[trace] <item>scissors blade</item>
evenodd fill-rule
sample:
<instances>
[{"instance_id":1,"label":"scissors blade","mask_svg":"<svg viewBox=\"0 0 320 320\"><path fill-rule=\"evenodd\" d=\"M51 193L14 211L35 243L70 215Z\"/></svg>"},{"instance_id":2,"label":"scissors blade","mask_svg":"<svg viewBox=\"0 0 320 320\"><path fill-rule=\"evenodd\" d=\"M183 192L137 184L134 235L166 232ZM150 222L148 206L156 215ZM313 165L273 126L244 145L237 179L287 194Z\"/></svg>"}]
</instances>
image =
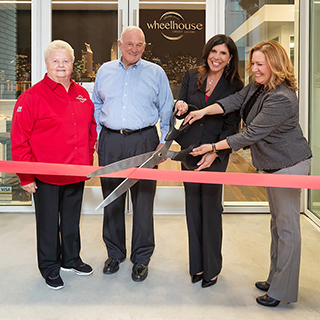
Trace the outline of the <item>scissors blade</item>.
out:
<instances>
[{"instance_id":1,"label":"scissors blade","mask_svg":"<svg viewBox=\"0 0 320 320\"><path fill-rule=\"evenodd\" d=\"M168 150L166 154L165 158L171 159L175 157L179 152L174 151L172 150Z\"/></svg>"},{"instance_id":2,"label":"scissors blade","mask_svg":"<svg viewBox=\"0 0 320 320\"><path fill-rule=\"evenodd\" d=\"M173 141L173 140L169 141L166 141L164 145L159 149L153 152L153 155L147 160L138 167L140 168L152 168L156 166L160 161L166 158L170 147Z\"/></svg>"},{"instance_id":3,"label":"scissors blade","mask_svg":"<svg viewBox=\"0 0 320 320\"><path fill-rule=\"evenodd\" d=\"M136 180L127 178L115 188L99 205L96 209L97 210L98 210L106 206L112 202L120 196L130 188L136 183L140 180ZM150 157L143 162L139 167L140 168L152 168L158 164L163 158L165 158L172 143L172 141L167 141L159 150L153 151L151 157Z\"/></svg>"},{"instance_id":4,"label":"scissors blade","mask_svg":"<svg viewBox=\"0 0 320 320\"><path fill-rule=\"evenodd\" d=\"M118 185L105 199L101 202L95 210L99 210L103 208L115 200L128 190L131 187L136 183L139 181L137 180L135 180L126 178L123 182Z\"/></svg>"},{"instance_id":5,"label":"scissors blade","mask_svg":"<svg viewBox=\"0 0 320 320\"><path fill-rule=\"evenodd\" d=\"M87 177L89 178L102 175L119 171L134 167L140 166L143 163L153 155L155 151L145 153L119 161L110 164L89 174Z\"/></svg>"}]
</instances>

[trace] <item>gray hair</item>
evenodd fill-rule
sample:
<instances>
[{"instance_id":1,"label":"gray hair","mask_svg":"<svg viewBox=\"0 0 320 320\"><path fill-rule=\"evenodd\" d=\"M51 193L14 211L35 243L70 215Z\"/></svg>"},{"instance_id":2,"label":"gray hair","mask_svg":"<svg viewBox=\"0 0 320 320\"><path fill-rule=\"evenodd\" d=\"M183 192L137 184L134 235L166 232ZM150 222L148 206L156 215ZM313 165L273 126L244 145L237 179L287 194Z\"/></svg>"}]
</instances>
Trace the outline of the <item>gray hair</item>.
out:
<instances>
[{"instance_id":1,"label":"gray hair","mask_svg":"<svg viewBox=\"0 0 320 320\"><path fill-rule=\"evenodd\" d=\"M63 50L61 49L67 50L70 54L72 58L72 62L74 62L75 59L74 54L74 49L66 42L62 40L54 40L48 45L44 51L44 58L46 62L51 52L55 50Z\"/></svg>"},{"instance_id":2,"label":"gray hair","mask_svg":"<svg viewBox=\"0 0 320 320\"><path fill-rule=\"evenodd\" d=\"M145 37L144 33L142 29L136 26L129 26L125 28L122 32L119 40L120 40L122 44L123 42L123 37L124 33L136 30L141 32L142 36L143 36L144 42L145 44Z\"/></svg>"}]
</instances>

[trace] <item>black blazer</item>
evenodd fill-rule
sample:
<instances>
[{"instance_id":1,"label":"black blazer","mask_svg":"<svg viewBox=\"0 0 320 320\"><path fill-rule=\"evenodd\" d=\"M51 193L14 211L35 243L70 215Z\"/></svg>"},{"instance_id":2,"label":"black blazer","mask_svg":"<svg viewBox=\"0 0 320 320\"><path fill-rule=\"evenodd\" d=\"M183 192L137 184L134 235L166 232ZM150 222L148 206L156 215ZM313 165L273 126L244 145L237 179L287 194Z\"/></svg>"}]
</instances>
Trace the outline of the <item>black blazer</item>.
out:
<instances>
[{"instance_id":1,"label":"black blazer","mask_svg":"<svg viewBox=\"0 0 320 320\"><path fill-rule=\"evenodd\" d=\"M192 124L189 129L178 137L177 140L183 150L191 145L198 146L202 144L217 142L224 139L228 136L235 134L237 132L240 119L239 111L234 111L224 116L222 115L212 115L206 116ZM243 85L242 81L235 79L232 85L222 76L206 103L205 98L205 94L197 89L197 80L198 68L194 68L186 72L181 87L179 95L179 100L182 100L189 104L193 104L199 109L201 109L216 102L216 101L226 97L242 89ZM231 148L226 150L219 151L219 160L224 161L231 152ZM205 80L202 88L205 92L207 80Z\"/></svg>"}]
</instances>

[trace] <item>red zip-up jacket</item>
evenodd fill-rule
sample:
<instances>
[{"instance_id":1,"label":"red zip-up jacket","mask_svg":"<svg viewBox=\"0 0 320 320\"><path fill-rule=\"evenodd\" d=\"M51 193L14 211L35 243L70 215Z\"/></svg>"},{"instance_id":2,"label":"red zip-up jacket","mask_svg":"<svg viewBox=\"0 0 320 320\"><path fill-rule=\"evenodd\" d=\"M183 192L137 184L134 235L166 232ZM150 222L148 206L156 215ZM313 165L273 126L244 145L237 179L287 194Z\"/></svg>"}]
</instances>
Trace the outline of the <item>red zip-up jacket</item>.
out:
<instances>
[{"instance_id":1,"label":"red zip-up jacket","mask_svg":"<svg viewBox=\"0 0 320 320\"><path fill-rule=\"evenodd\" d=\"M11 141L12 145L11 150L13 160L18 161L38 162L68 164L93 165L93 160L94 147L97 136L96 129L96 123L94 117L94 106L86 90L72 80L68 93L63 85L55 82L45 75L44 79L39 82L19 96L14 109L11 130ZM62 176L19 174L21 185L25 185L35 181L35 177L43 182L58 185L70 184L86 180L86 178Z\"/></svg>"}]
</instances>

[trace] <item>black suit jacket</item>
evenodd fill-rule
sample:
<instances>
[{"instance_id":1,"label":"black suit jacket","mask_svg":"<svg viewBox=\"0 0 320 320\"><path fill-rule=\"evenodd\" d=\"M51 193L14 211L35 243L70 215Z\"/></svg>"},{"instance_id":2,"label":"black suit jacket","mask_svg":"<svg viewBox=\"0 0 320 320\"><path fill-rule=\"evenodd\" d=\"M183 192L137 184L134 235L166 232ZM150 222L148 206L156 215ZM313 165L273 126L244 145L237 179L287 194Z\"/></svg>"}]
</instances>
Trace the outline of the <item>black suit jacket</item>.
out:
<instances>
[{"instance_id":1,"label":"black suit jacket","mask_svg":"<svg viewBox=\"0 0 320 320\"><path fill-rule=\"evenodd\" d=\"M199 120L193 123L187 131L180 135L177 141L183 150L191 145L198 146L202 144L217 142L224 139L228 136L235 134L237 132L240 119L240 113L237 111L224 115L214 115L206 116ZM223 77L221 77L213 92L207 101L205 101L205 94L197 89L197 80L198 68L194 68L186 72L181 87L179 95L179 100L182 100L189 104L193 104L199 109L201 109L216 102L216 101L226 97L242 89L244 84L239 80L234 80L233 84L231 84ZM220 161L224 161L231 152L231 148L227 150L219 151L219 157ZM205 80L202 89L205 91L207 79Z\"/></svg>"}]
</instances>

